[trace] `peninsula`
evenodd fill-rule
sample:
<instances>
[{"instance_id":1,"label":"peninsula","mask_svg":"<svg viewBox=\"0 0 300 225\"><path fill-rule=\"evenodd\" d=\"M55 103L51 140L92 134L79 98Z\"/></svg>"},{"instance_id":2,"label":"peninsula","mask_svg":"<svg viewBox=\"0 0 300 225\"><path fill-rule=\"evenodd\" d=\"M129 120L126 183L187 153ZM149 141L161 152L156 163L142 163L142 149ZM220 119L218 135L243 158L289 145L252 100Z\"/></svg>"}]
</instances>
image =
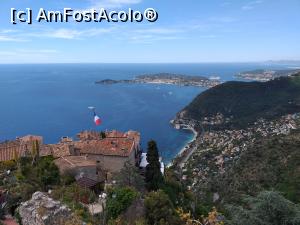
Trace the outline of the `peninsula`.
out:
<instances>
[{"instance_id":1,"label":"peninsula","mask_svg":"<svg viewBox=\"0 0 300 225\"><path fill-rule=\"evenodd\" d=\"M144 83L153 84L169 84L183 86L187 86L208 87L213 87L218 85L221 83L219 78L217 77L213 77L209 78L201 76L193 76L176 74L166 73L160 73L156 74L149 74L136 76L134 79L124 80L118 80L106 79L94 82L97 84L115 84L119 83L136 84L134 83L140 84Z\"/></svg>"}]
</instances>

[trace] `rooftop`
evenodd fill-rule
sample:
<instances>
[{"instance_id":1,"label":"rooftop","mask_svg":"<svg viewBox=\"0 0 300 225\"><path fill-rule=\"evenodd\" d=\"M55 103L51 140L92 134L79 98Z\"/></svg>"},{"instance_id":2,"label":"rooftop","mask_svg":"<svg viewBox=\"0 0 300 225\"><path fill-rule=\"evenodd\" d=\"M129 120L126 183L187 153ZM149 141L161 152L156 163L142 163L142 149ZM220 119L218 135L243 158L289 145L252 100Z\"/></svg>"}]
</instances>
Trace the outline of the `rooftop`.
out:
<instances>
[{"instance_id":1,"label":"rooftop","mask_svg":"<svg viewBox=\"0 0 300 225\"><path fill-rule=\"evenodd\" d=\"M66 156L68 157L63 157L59 158L54 161L57 166L63 171L65 171L72 168L81 167L96 167L96 162L93 160L89 160L87 159L83 156Z\"/></svg>"},{"instance_id":2,"label":"rooftop","mask_svg":"<svg viewBox=\"0 0 300 225\"><path fill-rule=\"evenodd\" d=\"M135 146L139 144L140 140L140 133L135 131L129 131L124 133L116 130L110 131L105 131L105 139L101 133L102 132L92 131L86 131L80 132L77 136L80 140L74 143L74 147L79 150L81 154L96 154L112 156L117 156L128 157L131 153L135 147Z\"/></svg>"},{"instance_id":3,"label":"rooftop","mask_svg":"<svg viewBox=\"0 0 300 225\"><path fill-rule=\"evenodd\" d=\"M97 154L115 156L121 156L125 157L129 156L134 148L135 140L124 137L121 137L123 138L106 138L99 140L80 141L75 143L75 148L80 149L80 153L83 154Z\"/></svg>"}]
</instances>

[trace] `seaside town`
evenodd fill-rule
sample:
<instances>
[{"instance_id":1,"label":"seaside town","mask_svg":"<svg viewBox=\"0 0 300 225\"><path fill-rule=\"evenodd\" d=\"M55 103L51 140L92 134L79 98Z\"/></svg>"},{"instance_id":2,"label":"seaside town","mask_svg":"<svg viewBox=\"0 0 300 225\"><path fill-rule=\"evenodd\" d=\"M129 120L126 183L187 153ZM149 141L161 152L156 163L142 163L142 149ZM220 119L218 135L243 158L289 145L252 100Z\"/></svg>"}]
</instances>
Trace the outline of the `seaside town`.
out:
<instances>
[{"instance_id":1,"label":"seaside town","mask_svg":"<svg viewBox=\"0 0 300 225\"><path fill-rule=\"evenodd\" d=\"M238 129L210 130L200 134L197 134L197 138L187 145L185 148L173 162L177 169L177 172L181 174L181 179L187 186L189 190L195 190L201 184L205 183L211 175L223 174L232 166L234 162L238 160L241 154L249 148L254 142L260 138L264 138L290 134L294 130L299 129L300 123L300 113L289 114L278 119L269 121L264 119L259 119L252 125L244 129ZM205 117L200 123L202 125L219 125L230 121L230 118L225 118L222 114L218 114L214 117L209 118ZM193 121L188 121L178 120L174 122L176 127L192 127L199 126L199 122Z\"/></svg>"},{"instance_id":2,"label":"seaside town","mask_svg":"<svg viewBox=\"0 0 300 225\"><path fill-rule=\"evenodd\" d=\"M295 74L299 72L300 71L299 69L295 70L292 69L288 70L256 70L238 73L236 76L237 78L241 78L245 80L255 81L264 82L275 79L276 78L282 76L290 76Z\"/></svg>"}]
</instances>

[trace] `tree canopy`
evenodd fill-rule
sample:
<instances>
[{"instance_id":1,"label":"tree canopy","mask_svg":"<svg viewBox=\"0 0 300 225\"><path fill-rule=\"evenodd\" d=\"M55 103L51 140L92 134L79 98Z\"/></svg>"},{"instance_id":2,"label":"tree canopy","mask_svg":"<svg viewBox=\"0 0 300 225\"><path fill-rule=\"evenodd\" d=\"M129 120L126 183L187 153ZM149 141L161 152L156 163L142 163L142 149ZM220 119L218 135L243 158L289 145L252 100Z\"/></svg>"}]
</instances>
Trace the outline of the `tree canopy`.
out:
<instances>
[{"instance_id":1,"label":"tree canopy","mask_svg":"<svg viewBox=\"0 0 300 225\"><path fill-rule=\"evenodd\" d=\"M300 208L299 206L284 198L280 193L272 191L264 191L259 193L257 197L248 197L244 199L248 207L247 208L232 206L228 206L228 209L232 218L229 222L229 224L236 225L292 225L300 224Z\"/></svg>"},{"instance_id":2,"label":"tree canopy","mask_svg":"<svg viewBox=\"0 0 300 225\"><path fill-rule=\"evenodd\" d=\"M159 157L157 145L155 141L152 140L148 142L147 160L148 164L146 167L145 182L146 180L148 190L158 190L161 186L163 183L163 177L161 172L160 169L161 166L159 161Z\"/></svg>"},{"instance_id":3,"label":"tree canopy","mask_svg":"<svg viewBox=\"0 0 300 225\"><path fill-rule=\"evenodd\" d=\"M166 195L162 190L160 190L156 192L150 192L146 198L145 200L146 216L148 223L148 224L157 225L178 225L182 224L182 222L179 217L179 216L175 210L173 205L168 197L167 193Z\"/></svg>"}]
</instances>

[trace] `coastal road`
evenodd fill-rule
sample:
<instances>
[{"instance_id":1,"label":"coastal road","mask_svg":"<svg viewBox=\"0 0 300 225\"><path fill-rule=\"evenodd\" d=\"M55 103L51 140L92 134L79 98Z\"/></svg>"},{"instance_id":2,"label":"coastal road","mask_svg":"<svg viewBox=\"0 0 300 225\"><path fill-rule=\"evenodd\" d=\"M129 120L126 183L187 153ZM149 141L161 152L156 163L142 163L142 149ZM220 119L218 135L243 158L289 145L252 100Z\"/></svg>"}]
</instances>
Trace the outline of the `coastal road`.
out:
<instances>
[{"instance_id":1,"label":"coastal road","mask_svg":"<svg viewBox=\"0 0 300 225\"><path fill-rule=\"evenodd\" d=\"M194 143L198 140L196 139L200 139L203 138L204 134L204 128L200 125L202 132L201 130L200 135L193 129L195 128L190 128L198 135L195 140L194 140L189 144L193 144L196 146L190 147L192 148L185 150L188 151L187 155L183 157L181 161L179 163L180 167L187 162L192 155L197 149L198 147L196 143ZM204 150L202 151L206 151L208 150Z\"/></svg>"}]
</instances>

